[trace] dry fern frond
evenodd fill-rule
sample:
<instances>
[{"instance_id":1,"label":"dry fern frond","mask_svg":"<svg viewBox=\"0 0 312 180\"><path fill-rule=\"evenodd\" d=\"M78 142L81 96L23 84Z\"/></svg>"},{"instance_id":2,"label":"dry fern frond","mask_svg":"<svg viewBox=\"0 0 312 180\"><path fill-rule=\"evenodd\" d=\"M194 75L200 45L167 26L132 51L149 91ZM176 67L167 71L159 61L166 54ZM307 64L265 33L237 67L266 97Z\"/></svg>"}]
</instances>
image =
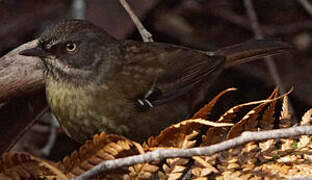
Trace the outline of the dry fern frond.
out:
<instances>
[{"instance_id":1,"label":"dry fern frond","mask_svg":"<svg viewBox=\"0 0 312 180\"><path fill-rule=\"evenodd\" d=\"M257 119L260 115L260 112L264 110L265 106L270 102L265 102L263 103L258 105L251 110L237 123L230 129L228 133L226 138L229 139L239 136L243 131L255 131L259 125ZM273 97L277 96L278 91L277 87L272 93L267 99L267 100L271 100ZM267 119L263 119L259 122L265 121ZM276 108L275 107L275 103L274 103L274 107L272 109ZM275 102L274 100L272 103L274 102ZM272 124L271 127L273 127Z\"/></svg>"},{"instance_id":2,"label":"dry fern frond","mask_svg":"<svg viewBox=\"0 0 312 180\"><path fill-rule=\"evenodd\" d=\"M147 145L149 146L152 151L156 147L161 147L182 148L190 148L195 146L196 140L193 138L197 137L202 126L210 126L217 127L232 126L232 124L226 123L218 123L212 122L202 119L189 119L191 120L186 120L171 126L162 131L157 137L153 137L149 138ZM158 176L162 179L162 178L169 179L179 179L185 169L185 165L189 162L189 159L175 158L173 159L167 159L165 163L160 164L162 170L158 172Z\"/></svg>"},{"instance_id":3,"label":"dry fern frond","mask_svg":"<svg viewBox=\"0 0 312 180\"><path fill-rule=\"evenodd\" d=\"M110 160L114 159L133 155L138 153L138 151L134 145L134 142L131 141L124 137L116 135L106 134L103 132L94 136L93 140L87 140L85 144L80 147L79 151L74 151L71 155L64 158L63 161L58 163L59 168L62 169L65 174L69 177L73 177L77 176L90 169L101 162L105 160ZM106 172L105 177L121 177L129 171L124 169L120 169L107 174Z\"/></svg>"},{"instance_id":4,"label":"dry fern frond","mask_svg":"<svg viewBox=\"0 0 312 180\"><path fill-rule=\"evenodd\" d=\"M209 175L205 174L205 177L214 177L217 179L259 179L263 178L268 179L279 179L301 177L312 177L312 141L311 136L303 135L298 138L296 137L284 138L279 141L271 139L260 142L250 142L242 146L238 146L234 148L215 154L209 158L216 157L213 161L206 161L200 164L205 164L205 162L216 168L220 172L208 172ZM302 125L309 125L311 120L312 110L308 110L303 116ZM197 176L204 175L201 171L205 168L197 165L193 167L194 169L193 174ZM201 158L201 161L208 159L208 157Z\"/></svg>"},{"instance_id":5,"label":"dry fern frond","mask_svg":"<svg viewBox=\"0 0 312 180\"><path fill-rule=\"evenodd\" d=\"M143 163L141 164L137 164L133 166L129 167L129 172L130 170L129 177L131 179L139 180L142 179L150 179L153 175L153 174L159 170L159 167L156 165L148 163Z\"/></svg>"},{"instance_id":6,"label":"dry fern frond","mask_svg":"<svg viewBox=\"0 0 312 180\"><path fill-rule=\"evenodd\" d=\"M179 178L182 174L185 168L185 166L189 161L189 159L181 158L175 158L173 159L169 159L165 160L165 163L161 162L163 163L157 164L160 162L148 163L144 163L135 165L129 168L130 172L129 177L132 179L150 179L153 175L158 177L161 179L174 179ZM195 143L194 138L198 135L198 131L193 131L193 133L188 135L184 135L182 139L175 139L178 141L173 144L177 145L177 148L187 148L194 147ZM156 147L152 147L148 150L153 150L157 149Z\"/></svg>"},{"instance_id":7,"label":"dry fern frond","mask_svg":"<svg viewBox=\"0 0 312 180\"><path fill-rule=\"evenodd\" d=\"M128 168L129 170L129 174L126 176L130 179L141 180L145 179L149 179L153 176L155 172L157 172L159 168L157 164L157 162L153 162L155 163L146 163L136 164ZM134 145L135 145L140 153L140 154L144 154L144 150L142 146L139 144L135 143Z\"/></svg>"},{"instance_id":8,"label":"dry fern frond","mask_svg":"<svg viewBox=\"0 0 312 180\"><path fill-rule=\"evenodd\" d=\"M196 140L193 139L198 136L199 132L193 129L189 129L186 127L196 127L200 128L206 120L202 120L187 120L183 122L173 125L166 129L158 136L154 139L149 138L149 144L154 146L150 149L156 149L154 148L156 144L160 147L165 147L186 148L190 148L195 146ZM159 171L157 172L157 176L161 179L179 179L185 170L186 166L190 161L190 159L184 158L174 158L172 159L167 159L157 166L161 167Z\"/></svg>"},{"instance_id":9,"label":"dry fern frond","mask_svg":"<svg viewBox=\"0 0 312 180\"><path fill-rule=\"evenodd\" d=\"M279 120L279 126L280 128L284 128L291 127L291 116L289 108L288 99L288 98L286 95L283 99L282 109L281 114Z\"/></svg>"},{"instance_id":10,"label":"dry fern frond","mask_svg":"<svg viewBox=\"0 0 312 180\"><path fill-rule=\"evenodd\" d=\"M259 123L259 127L264 130L266 130L273 129L274 125L275 118L274 117L275 109L277 101L272 101L264 112L262 118L262 119ZM279 88L275 88L272 94L270 95L273 95L270 99L279 97L278 96L278 92ZM286 96L283 99L288 97Z\"/></svg>"},{"instance_id":11,"label":"dry fern frond","mask_svg":"<svg viewBox=\"0 0 312 180\"><path fill-rule=\"evenodd\" d=\"M302 119L300 123L301 126L311 125L312 118L311 120L312 113L312 109L309 109L309 110L305 112L305 113L302 117Z\"/></svg>"},{"instance_id":12,"label":"dry fern frond","mask_svg":"<svg viewBox=\"0 0 312 180\"><path fill-rule=\"evenodd\" d=\"M219 99L220 98L225 94L228 92L235 91L238 89L234 88L229 88L225 90L224 90L221 92L211 100L208 104L203 107L193 115L192 119L207 119L207 118L210 114L214 106Z\"/></svg>"},{"instance_id":13,"label":"dry fern frond","mask_svg":"<svg viewBox=\"0 0 312 180\"><path fill-rule=\"evenodd\" d=\"M4 154L3 154L2 158L0 161L0 179L2 180L19 179L51 179L68 180L68 178L64 175L62 171L56 168L54 163L43 160L26 153L16 152L9 152Z\"/></svg>"},{"instance_id":14,"label":"dry fern frond","mask_svg":"<svg viewBox=\"0 0 312 180\"><path fill-rule=\"evenodd\" d=\"M164 179L173 180L180 179L186 167L186 163L187 165L189 163L189 159L179 158L176 158L172 159L166 159L166 163L163 163L162 167L162 171L158 171L158 175L159 179Z\"/></svg>"},{"instance_id":15,"label":"dry fern frond","mask_svg":"<svg viewBox=\"0 0 312 180\"><path fill-rule=\"evenodd\" d=\"M168 159L167 158L166 163L162 163L162 170L158 172L158 177L160 177L160 179L169 179L173 180L176 179L180 179L183 173L186 169L186 165L191 162L189 158L174 158L172 159ZM194 147L196 142L194 139L194 138L198 136L199 133L197 131L193 131L193 133L185 136L183 140L180 141L179 146L180 147L177 147L182 149Z\"/></svg>"},{"instance_id":16,"label":"dry fern frond","mask_svg":"<svg viewBox=\"0 0 312 180\"><path fill-rule=\"evenodd\" d=\"M185 137L191 134L198 133L202 127L203 126L222 127L226 127L231 126L234 124L226 123L220 123L212 122L202 119L189 119L191 120L186 120L176 124L172 125L169 127L160 132L160 134L156 137L150 137L147 142L149 147L169 147L182 148L181 143L185 141L186 139Z\"/></svg>"},{"instance_id":17,"label":"dry fern frond","mask_svg":"<svg viewBox=\"0 0 312 180\"><path fill-rule=\"evenodd\" d=\"M228 132L230 128L228 127L220 127L222 128L217 127L213 127L209 129L208 130L203 138L203 141L201 145L202 146L207 146L220 142L225 139ZM221 116L217 122L227 123L232 122L232 120L236 117L236 113L241 109L247 106L258 104L265 102L265 101L261 100L263 101L256 101L248 103L241 104L233 107L228 110L222 115Z\"/></svg>"},{"instance_id":18,"label":"dry fern frond","mask_svg":"<svg viewBox=\"0 0 312 180\"><path fill-rule=\"evenodd\" d=\"M216 155L212 155L214 156L205 156L201 157L195 156L193 158L195 162L194 161L194 165L192 168L192 173L195 179L196 178L200 178L209 176L209 175L214 173L215 174L219 173L219 170L214 167L214 166L216 162Z\"/></svg>"}]
</instances>

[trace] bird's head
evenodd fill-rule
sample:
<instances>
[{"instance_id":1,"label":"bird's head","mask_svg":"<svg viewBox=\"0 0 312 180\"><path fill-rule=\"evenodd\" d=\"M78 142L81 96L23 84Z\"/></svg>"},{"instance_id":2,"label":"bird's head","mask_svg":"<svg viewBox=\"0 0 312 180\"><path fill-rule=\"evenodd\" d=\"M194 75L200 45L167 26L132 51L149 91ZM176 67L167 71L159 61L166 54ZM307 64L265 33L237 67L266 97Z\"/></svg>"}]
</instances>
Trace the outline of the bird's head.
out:
<instances>
[{"instance_id":1,"label":"bird's head","mask_svg":"<svg viewBox=\"0 0 312 180\"><path fill-rule=\"evenodd\" d=\"M35 56L40 57L43 62L48 77L52 77L56 80L64 80L76 82L80 82L84 80L95 80L100 72L109 71L112 62L118 55L118 41L113 38L100 28L85 20L64 20L47 28L41 35L37 47L21 51L19 54L27 56Z\"/></svg>"}]
</instances>

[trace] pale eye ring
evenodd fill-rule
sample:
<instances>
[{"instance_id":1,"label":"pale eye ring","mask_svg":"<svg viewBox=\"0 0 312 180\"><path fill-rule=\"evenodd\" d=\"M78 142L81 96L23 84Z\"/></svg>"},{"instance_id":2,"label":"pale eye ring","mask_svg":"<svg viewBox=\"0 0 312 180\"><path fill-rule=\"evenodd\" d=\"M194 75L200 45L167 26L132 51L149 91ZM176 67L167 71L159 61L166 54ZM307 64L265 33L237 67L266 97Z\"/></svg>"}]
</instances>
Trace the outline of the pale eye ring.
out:
<instances>
[{"instance_id":1,"label":"pale eye ring","mask_svg":"<svg viewBox=\"0 0 312 180\"><path fill-rule=\"evenodd\" d=\"M77 49L77 44L72 42L71 43L67 43L65 47L66 47L66 51L70 53L72 53L76 52L78 48Z\"/></svg>"}]
</instances>

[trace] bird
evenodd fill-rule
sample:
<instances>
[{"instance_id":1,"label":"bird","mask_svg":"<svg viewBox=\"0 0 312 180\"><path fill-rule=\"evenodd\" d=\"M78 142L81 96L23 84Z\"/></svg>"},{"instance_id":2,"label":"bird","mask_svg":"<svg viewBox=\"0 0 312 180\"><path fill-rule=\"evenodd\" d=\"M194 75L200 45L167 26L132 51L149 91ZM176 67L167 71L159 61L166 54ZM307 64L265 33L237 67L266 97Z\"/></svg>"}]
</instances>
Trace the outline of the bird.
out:
<instances>
[{"instance_id":1,"label":"bird","mask_svg":"<svg viewBox=\"0 0 312 180\"><path fill-rule=\"evenodd\" d=\"M232 66L247 62L267 56L288 52L291 48L290 44L277 40L251 40L223 48L213 52L204 51L160 42L145 42L129 40L116 40L101 28L86 20L69 19L61 21L48 27L40 36L36 47L21 51L19 55L40 57L44 70L45 87L47 103L66 134L78 142L82 143L92 138L94 134L102 131L122 135L136 141L142 142L151 136L155 136L163 129L188 117L194 110L195 104L203 100L203 96L213 84L223 70Z\"/></svg>"}]
</instances>

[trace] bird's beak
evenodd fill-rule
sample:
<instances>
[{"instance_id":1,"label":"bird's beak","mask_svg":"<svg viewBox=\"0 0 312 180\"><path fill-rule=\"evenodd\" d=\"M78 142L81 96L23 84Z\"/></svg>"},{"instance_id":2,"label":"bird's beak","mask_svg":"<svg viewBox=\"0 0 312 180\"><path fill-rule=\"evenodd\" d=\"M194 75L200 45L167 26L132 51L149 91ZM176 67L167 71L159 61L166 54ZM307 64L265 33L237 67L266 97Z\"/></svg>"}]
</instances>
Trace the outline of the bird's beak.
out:
<instances>
[{"instance_id":1,"label":"bird's beak","mask_svg":"<svg viewBox=\"0 0 312 180\"><path fill-rule=\"evenodd\" d=\"M40 47L34 47L36 48L27 49L19 52L20 55L28 56L32 56L43 57L47 56L47 53Z\"/></svg>"}]
</instances>

